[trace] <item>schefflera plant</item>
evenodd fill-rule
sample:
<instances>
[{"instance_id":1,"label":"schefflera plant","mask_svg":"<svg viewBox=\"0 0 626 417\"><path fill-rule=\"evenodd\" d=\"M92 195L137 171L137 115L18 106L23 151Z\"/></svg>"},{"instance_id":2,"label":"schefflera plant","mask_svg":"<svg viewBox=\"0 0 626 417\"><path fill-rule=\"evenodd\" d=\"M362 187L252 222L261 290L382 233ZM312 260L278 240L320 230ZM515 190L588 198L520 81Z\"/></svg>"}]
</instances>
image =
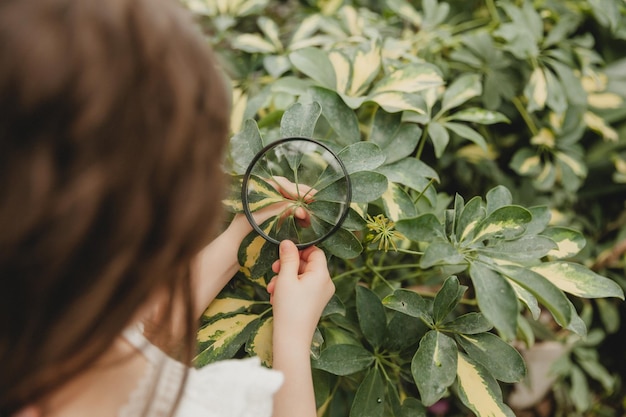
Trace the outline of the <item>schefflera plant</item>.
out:
<instances>
[{"instance_id":1,"label":"schefflera plant","mask_svg":"<svg viewBox=\"0 0 626 417\"><path fill-rule=\"evenodd\" d=\"M519 339L531 346L535 338L529 321L538 319L543 309L549 311L557 324L583 337L587 330L568 294L583 298L624 297L622 289L614 281L596 274L582 265L564 260L575 255L584 247L585 241L580 233L570 228L549 226L550 212L546 207L525 208L514 204L510 193L503 185L488 191L485 200L476 196L466 203L462 197L456 196L452 207L439 214L433 212L398 221L394 227L410 242L402 252L415 255L417 262L413 267L426 276L432 270L453 271L432 299L420 296L419 291L409 288L371 288L351 280L338 279L338 292L345 307L345 315L332 315L321 327L327 343L313 366L324 373L317 374L319 387L327 396L320 404L332 408L332 398L338 390L355 391L349 415L401 416L426 415L426 408L452 393L477 416L515 416L506 404L499 382L512 383L522 381L526 373L525 361L509 342ZM355 286L354 296L348 287Z\"/></svg>"}]
</instances>

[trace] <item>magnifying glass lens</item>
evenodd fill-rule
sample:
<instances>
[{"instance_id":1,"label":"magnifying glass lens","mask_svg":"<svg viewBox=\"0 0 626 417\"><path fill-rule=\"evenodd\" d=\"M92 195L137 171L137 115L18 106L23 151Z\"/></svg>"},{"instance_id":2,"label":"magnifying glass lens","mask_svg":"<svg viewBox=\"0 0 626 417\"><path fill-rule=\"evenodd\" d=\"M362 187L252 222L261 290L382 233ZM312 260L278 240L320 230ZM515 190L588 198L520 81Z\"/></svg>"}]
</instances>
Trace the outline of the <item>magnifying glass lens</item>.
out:
<instances>
[{"instance_id":1,"label":"magnifying glass lens","mask_svg":"<svg viewBox=\"0 0 626 417\"><path fill-rule=\"evenodd\" d=\"M252 161L244 177L242 188L242 200L245 213L253 228L267 240L276 244L285 239L293 241L300 249L320 242L338 229L348 213L351 197L351 188L348 174L342 162L326 145L308 138L286 138L272 143L261 150ZM264 215L254 213L264 209ZM259 218L264 220L257 223Z\"/></svg>"}]
</instances>

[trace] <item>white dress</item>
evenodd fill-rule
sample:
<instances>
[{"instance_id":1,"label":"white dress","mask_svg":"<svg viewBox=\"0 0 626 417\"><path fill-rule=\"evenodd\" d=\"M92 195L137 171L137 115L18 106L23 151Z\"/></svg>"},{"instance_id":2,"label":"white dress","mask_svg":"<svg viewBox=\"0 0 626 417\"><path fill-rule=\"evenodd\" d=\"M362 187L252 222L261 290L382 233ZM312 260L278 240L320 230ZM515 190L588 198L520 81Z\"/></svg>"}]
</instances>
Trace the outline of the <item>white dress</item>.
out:
<instances>
[{"instance_id":1,"label":"white dress","mask_svg":"<svg viewBox=\"0 0 626 417\"><path fill-rule=\"evenodd\" d=\"M175 417L270 417L272 413L273 396L283 382L283 376L280 372L271 370L262 366L258 357L239 360L225 360L211 364L199 369L190 368L180 401L176 410ZM139 328L132 328L125 332L126 339L143 353L149 364L147 371L130 397L129 402L120 410L118 417L167 417L176 400L181 382L185 372L185 365L171 358L146 340Z\"/></svg>"}]
</instances>

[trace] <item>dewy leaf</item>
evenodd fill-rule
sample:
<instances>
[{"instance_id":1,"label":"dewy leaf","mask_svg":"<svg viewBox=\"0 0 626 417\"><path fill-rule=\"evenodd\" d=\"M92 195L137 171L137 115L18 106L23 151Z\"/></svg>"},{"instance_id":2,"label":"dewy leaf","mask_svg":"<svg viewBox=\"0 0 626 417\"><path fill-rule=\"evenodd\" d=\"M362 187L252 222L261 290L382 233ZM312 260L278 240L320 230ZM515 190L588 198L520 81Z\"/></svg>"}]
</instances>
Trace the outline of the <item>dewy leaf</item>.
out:
<instances>
[{"instance_id":1,"label":"dewy leaf","mask_svg":"<svg viewBox=\"0 0 626 417\"><path fill-rule=\"evenodd\" d=\"M445 239L445 235L442 223L433 213L427 213L410 219L405 219L399 220L396 224L396 229L409 239L416 242L431 242L435 240L440 240Z\"/></svg>"},{"instance_id":2,"label":"dewy leaf","mask_svg":"<svg viewBox=\"0 0 626 417\"><path fill-rule=\"evenodd\" d=\"M450 86L445 91L442 100L442 112L449 110L464 103L470 99L482 95L482 84L480 75L473 73L465 73L454 80Z\"/></svg>"},{"instance_id":3,"label":"dewy leaf","mask_svg":"<svg viewBox=\"0 0 626 417\"><path fill-rule=\"evenodd\" d=\"M321 105L315 101L307 104L295 103L286 110L282 117L280 125L280 137L312 137L315 129L315 126L321 114Z\"/></svg>"},{"instance_id":4,"label":"dewy leaf","mask_svg":"<svg viewBox=\"0 0 626 417\"><path fill-rule=\"evenodd\" d=\"M289 54L289 58L294 66L301 72L317 82L322 86L332 90L336 89L336 81L334 68L327 54L322 49L312 47L297 50Z\"/></svg>"},{"instance_id":5,"label":"dewy leaf","mask_svg":"<svg viewBox=\"0 0 626 417\"><path fill-rule=\"evenodd\" d=\"M558 259L562 259L571 257L579 253L583 249L586 244L586 241L582 233L576 230L564 227L550 227L542 232L542 235L547 237L554 241L557 246L557 248L549 252L548 256Z\"/></svg>"},{"instance_id":6,"label":"dewy leaf","mask_svg":"<svg viewBox=\"0 0 626 417\"><path fill-rule=\"evenodd\" d=\"M438 68L430 64L420 63L418 64L410 64L392 72L384 78L378 82L371 93L371 96L385 92L397 92L416 93L433 87L437 87L445 84Z\"/></svg>"},{"instance_id":7,"label":"dewy leaf","mask_svg":"<svg viewBox=\"0 0 626 417\"><path fill-rule=\"evenodd\" d=\"M476 334L490 331L494 326L485 318L483 314L476 312L471 312L460 316L449 322L444 323L439 327L448 332L463 334Z\"/></svg>"},{"instance_id":8,"label":"dewy leaf","mask_svg":"<svg viewBox=\"0 0 626 417\"><path fill-rule=\"evenodd\" d=\"M433 304L433 319L437 325L443 322L448 315L453 311L462 297L464 293L468 288L460 285L457 276L449 276L446 280L441 288L435 297Z\"/></svg>"},{"instance_id":9,"label":"dewy leaf","mask_svg":"<svg viewBox=\"0 0 626 417\"><path fill-rule=\"evenodd\" d=\"M388 308L416 318L420 318L426 323L432 323L431 314L431 308L429 302L427 301L418 294L416 292L404 289L397 289L394 293L387 296L382 300L383 305Z\"/></svg>"},{"instance_id":10,"label":"dewy leaf","mask_svg":"<svg viewBox=\"0 0 626 417\"><path fill-rule=\"evenodd\" d=\"M498 337L491 333L482 333L473 335L459 335L456 339L460 345L471 358L480 363L498 380L509 383L513 383L521 381L526 374L526 366L524 360L518 351Z\"/></svg>"},{"instance_id":11,"label":"dewy leaf","mask_svg":"<svg viewBox=\"0 0 626 417\"><path fill-rule=\"evenodd\" d=\"M384 338L387 325L385 311L381 301L375 293L369 289L359 285L356 288L356 306L359 325L363 334L368 342L375 348L380 346Z\"/></svg>"},{"instance_id":12,"label":"dewy leaf","mask_svg":"<svg viewBox=\"0 0 626 417\"><path fill-rule=\"evenodd\" d=\"M458 351L457 346L453 339L435 330L431 330L421 339L419 347L412 360L411 367L411 371L423 403L426 407L432 405L444 396L448 387L453 384L456 376Z\"/></svg>"},{"instance_id":13,"label":"dewy leaf","mask_svg":"<svg viewBox=\"0 0 626 417\"><path fill-rule=\"evenodd\" d=\"M360 171L367 171L377 169L385 160L385 156L376 144L369 142L357 142L341 150L337 155L344 165L348 173L351 174Z\"/></svg>"},{"instance_id":14,"label":"dewy leaf","mask_svg":"<svg viewBox=\"0 0 626 417\"><path fill-rule=\"evenodd\" d=\"M471 262L469 269L470 277L474 286L479 307L484 316L498 329L506 340L512 340L515 336L517 328L517 323L518 311L516 294L513 288L503 276L496 272L477 262Z\"/></svg>"},{"instance_id":15,"label":"dewy leaf","mask_svg":"<svg viewBox=\"0 0 626 417\"><path fill-rule=\"evenodd\" d=\"M358 388L355 395L351 408L349 417L383 417L385 409L385 387L383 379L378 368L375 367L370 369Z\"/></svg>"},{"instance_id":16,"label":"dewy leaf","mask_svg":"<svg viewBox=\"0 0 626 417\"><path fill-rule=\"evenodd\" d=\"M319 102L322 110L322 114L337 135L336 139L337 143L348 146L359 141L360 135L357 117L353 110L349 108L339 96L333 91L320 87L311 87L308 91L313 100Z\"/></svg>"},{"instance_id":17,"label":"dewy leaf","mask_svg":"<svg viewBox=\"0 0 626 417\"><path fill-rule=\"evenodd\" d=\"M477 363L464 354L460 352L458 354L457 377L457 384L459 397L464 404L478 416L503 417L516 417L510 408L503 403L500 388L497 383L482 366Z\"/></svg>"},{"instance_id":18,"label":"dewy leaf","mask_svg":"<svg viewBox=\"0 0 626 417\"><path fill-rule=\"evenodd\" d=\"M420 267L426 269L436 265L453 265L462 264L466 262L463 254L459 252L455 246L446 241L435 241L428 246L424 252L424 254L420 260Z\"/></svg>"},{"instance_id":19,"label":"dewy leaf","mask_svg":"<svg viewBox=\"0 0 626 417\"><path fill-rule=\"evenodd\" d=\"M339 375L343 376L352 374L367 368L372 364L375 358L370 352L361 346L350 344L340 344L336 345L332 345L322 351L318 360L312 360L312 368L324 370L334 375Z\"/></svg>"},{"instance_id":20,"label":"dewy leaf","mask_svg":"<svg viewBox=\"0 0 626 417\"><path fill-rule=\"evenodd\" d=\"M532 220L532 215L528 210L520 206L512 206L501 207L495 210L476 226L476 230L473 240L475 242L487 239L513 239L522 235L525 231L525 225Z\"/></svg>"},{"instance_id":21,"label":"dewy leaf","mask_svg":"<svg viewBox=\"0 0 626 417\"><path fill-rule=\"evenodd\" d=\"M586 298L595 298L616 297L624 300L624 293L620 286L614 281L595 273L582 265L569 262L559 261L554 262L547 262L531 267L530 269L540 274L550 281L559 288L564 291L579 297Z\"/></svg>"}]
</instances>

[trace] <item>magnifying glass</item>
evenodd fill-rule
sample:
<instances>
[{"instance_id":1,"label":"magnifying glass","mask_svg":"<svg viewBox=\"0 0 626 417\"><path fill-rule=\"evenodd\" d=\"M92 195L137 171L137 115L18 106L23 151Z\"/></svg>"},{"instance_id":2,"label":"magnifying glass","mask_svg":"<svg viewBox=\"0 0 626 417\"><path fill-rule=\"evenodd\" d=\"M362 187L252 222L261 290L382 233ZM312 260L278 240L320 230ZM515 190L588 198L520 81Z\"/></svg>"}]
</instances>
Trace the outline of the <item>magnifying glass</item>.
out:
<instances>
[{"instance_id":1,"label":"magnifying glass","mask_svg":"<svg viewBox=\"0 0 626 417\"><path fill-rule=\"evenodd\" d=\"M241 196L244 212L253 229L267 241L278 245L283 240L292 240L300 250L318 244L338 230L348 214L352 193L349 175L344 165L337 155L325 144L307 137L287 137L268 144L257 153L249 165L243 178ZM264 215L258 214L259 210L264 210Z\"/></svg>"}]
</instances>

